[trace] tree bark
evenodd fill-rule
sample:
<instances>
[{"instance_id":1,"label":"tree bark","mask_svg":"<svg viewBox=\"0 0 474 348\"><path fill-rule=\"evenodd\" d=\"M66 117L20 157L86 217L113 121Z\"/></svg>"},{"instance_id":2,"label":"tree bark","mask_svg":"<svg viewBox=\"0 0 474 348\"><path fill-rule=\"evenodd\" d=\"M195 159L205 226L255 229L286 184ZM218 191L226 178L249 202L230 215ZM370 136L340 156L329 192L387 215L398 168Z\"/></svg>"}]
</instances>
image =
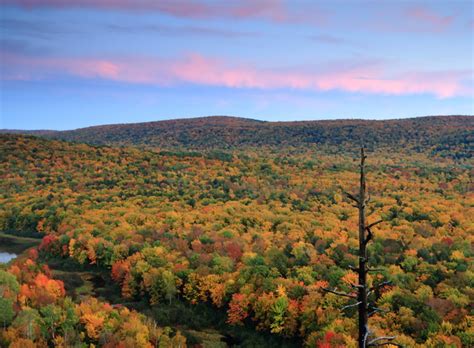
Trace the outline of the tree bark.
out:
<instances>
[{"instance_id":1,"label":"tree bark","mask_svg":"<svg viewBox=\"0 0 474 348\"><path fill-rule=\"evenodd\" d=\"M349 266L349 269L358 274L358 284L351 284L353 288L357 288L357 295L340 291L325 288L322 290L340 296L350 298L357 301L343 307L344 310L358 305L358 348L364 348L391 344L400 348L401 345L391 342L396 336L372 337L373 333L369 330L368 323L368 317L377 312L383 311L373 304L370 306L371 310L369 314L369 305L368 298L370 294L389 284L389 282L383 282L369 289L367 285L367 276L368 272L377 272L381 269L371 268L368 267L368 260L367 245L373 239L372 227L384 221L379 220L370 224L366 224L366 207L370 199L370 195L367 195L365 172L365 162L366 156L363 147L360 150L360 177L359 190L358 194L350 194L349 192L343 191L346 196L354 202L354 207L358 208L359 216L359 246L358 255L359 261L357 267Z\"/></svg>"},{"instance_id":2,"label":"tree bark","mask_svg":"<svg viewBox=\"0 0 474 348\"><path fill-rule=\"evenodd\" d=\"M358 308L359 320L359 328L358 343L360 348L365 348L367 344L368 332L368 310L367 287L367 258L366 221L365 209L366 199L365 162L366 157L363 148L361 148L360 171L360 182L358 202L359 218L359 258L358 279L360 287L358 289L358 300L359 304Z\"/></svg>"}]
</instances>

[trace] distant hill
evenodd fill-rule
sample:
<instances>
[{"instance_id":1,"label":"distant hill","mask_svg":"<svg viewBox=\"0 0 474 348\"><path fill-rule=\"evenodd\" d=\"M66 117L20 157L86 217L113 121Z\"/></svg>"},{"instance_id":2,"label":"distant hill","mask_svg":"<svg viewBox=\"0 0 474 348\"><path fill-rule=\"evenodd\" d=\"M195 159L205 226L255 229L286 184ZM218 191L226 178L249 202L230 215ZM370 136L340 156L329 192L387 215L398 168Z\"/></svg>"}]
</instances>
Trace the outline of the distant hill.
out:
<instances>
[{"instance_id":1,"label":"distant hill","mask_svg":"<svg viewBox=\"0 0 474 348\"><path fill-rule=\"evenodd\" d=\"M13 131L17 133L23 133L69 141L99 145L156 147L163 149L224 149L272 147L309 147L313 146L337 150L349 150L357 148L362 144L369 148L389 148L399 151L433 152L446 156L460 158L471 158L474 146L474 116L431 116L405 119L387 120L330 120L287 122L268 122L236 117L220 116L128 124L121 124L97 126L67 131Z\"/></svg>"},{"instance_id":2,"label":"distant hill","mask_svg":"<svg viewBox=\"0 0 474 348\"><path fill-rule=\"evenodd\" d=\"M9 129L0 129L0 134L7 134L5 133L12 134L20 134L33 135L40 136L51 135L55 133L58 133L58 131L52 130L27 130Z\"/></svg>"}]
</instances>

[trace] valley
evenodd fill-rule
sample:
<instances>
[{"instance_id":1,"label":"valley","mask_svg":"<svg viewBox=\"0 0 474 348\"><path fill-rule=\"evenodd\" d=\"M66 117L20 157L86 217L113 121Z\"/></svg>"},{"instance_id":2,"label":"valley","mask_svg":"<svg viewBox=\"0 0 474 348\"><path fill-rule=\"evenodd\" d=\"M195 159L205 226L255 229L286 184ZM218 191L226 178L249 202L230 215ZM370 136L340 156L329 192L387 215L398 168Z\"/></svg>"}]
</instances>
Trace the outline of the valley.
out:
<instances>
[{"instance_id":1,"label":"valley","mask_svg":"<svg viewBox=\"0 0 474 348\"><path fill-rule=\"evenodd\" d=\"M61 290L47 299L63 310L72 306L60 296L70 297L80 314L72 331L85 330L84 343L127 339L134 346L147 346L143 337L119 324L109 333L99 319L88 319L88 306L105 306L96 313L129 312L124 320L137 320L148 329L148 342L186 342L190 346L216 347L220 346L259 347L269 343L274 347L355 345L353 311L340 311L346 302L323 289L328 287L349 291L356 274L349 269L355 265L357 213L343 191L351 191L358 180L353 148L300 146L222 148L184 148L173 143L161 148L74 143L18 134L1 135L2 211L0 226L3 230L30 231L43 237L36 254L26 254L27 264L48 264L48 269L43 271L16 263L3 268L12 273L45 272ZM369 221L383 220L374 231L374 241L369 248L372 267L381 270L368 278L373 285L390 280L373 298L388 314L378 314L370 320L379 334L395 334L399 343L412 347L444 345L469 346L473 338L471 328L473 215L471 141L462 136L470 124L460 127L454 122L445 128L454 142L449 148L450 155L422 140L406 146L407 153L387 151L383 146L368 151L368 180L371 199ZM31 306L35 306L35 294L24 293ZM70 329L62 328L61 332L72 340ZM420 135L430 133L419 128Z\"/></svg>"}]
</instances>

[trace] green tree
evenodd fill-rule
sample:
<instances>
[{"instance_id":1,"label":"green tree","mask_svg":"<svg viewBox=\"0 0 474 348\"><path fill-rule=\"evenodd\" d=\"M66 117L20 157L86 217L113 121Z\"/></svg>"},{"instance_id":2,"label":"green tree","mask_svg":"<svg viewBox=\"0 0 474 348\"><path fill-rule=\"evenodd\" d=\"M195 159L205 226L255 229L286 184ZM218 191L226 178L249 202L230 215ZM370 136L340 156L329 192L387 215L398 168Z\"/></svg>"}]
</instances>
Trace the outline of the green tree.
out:
<instances>
[{"instance_id":1,"label":"green tree","mask_svg":"<svg viewBox=\"0 0 474 348\"><path fill-rule=\"evenodd\" d=\"M0 297L0 321L2 324L4 329L11 323L14 317L13 302L11 299Z\"/></svg>"},{"instance_id":2,"label":"green tree","mask_svg":"<svg viewBox=\"0 0 474 348\"><path fill-rule=\"evenodd\" d=\"M175 277L171 271L167 270L164 270L161 277L162 279L162 283L163 291L165 298L169 300L170 304L172 300L175 296L177 292L176 286L176 282Z\"/></svg>"}]
</instances>

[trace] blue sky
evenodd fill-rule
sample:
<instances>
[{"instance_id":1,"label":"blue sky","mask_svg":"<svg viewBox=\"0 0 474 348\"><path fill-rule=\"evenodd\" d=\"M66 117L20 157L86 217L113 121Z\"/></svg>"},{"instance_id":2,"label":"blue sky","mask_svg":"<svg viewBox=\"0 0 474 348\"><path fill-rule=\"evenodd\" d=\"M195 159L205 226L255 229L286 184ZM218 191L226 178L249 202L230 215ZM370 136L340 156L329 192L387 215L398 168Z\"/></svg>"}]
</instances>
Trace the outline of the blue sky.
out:
<instances>
[{"instance_id":1,"label":"blue sky","mask_svg":"<svg viewBox=\"0 0 474 348\"><path fill-rule=\"evenodd\" d=\"M132 122L211 115L231 115L268 120L294 120L352 118L388 118L451 114L474 114L473 97L473 28L473 1L337 1L312 1L246 0L242 1L98 0L2 0L0 28L0 128L37 129L69 129L101 124Z\"/></svg>"}]
</instances>

